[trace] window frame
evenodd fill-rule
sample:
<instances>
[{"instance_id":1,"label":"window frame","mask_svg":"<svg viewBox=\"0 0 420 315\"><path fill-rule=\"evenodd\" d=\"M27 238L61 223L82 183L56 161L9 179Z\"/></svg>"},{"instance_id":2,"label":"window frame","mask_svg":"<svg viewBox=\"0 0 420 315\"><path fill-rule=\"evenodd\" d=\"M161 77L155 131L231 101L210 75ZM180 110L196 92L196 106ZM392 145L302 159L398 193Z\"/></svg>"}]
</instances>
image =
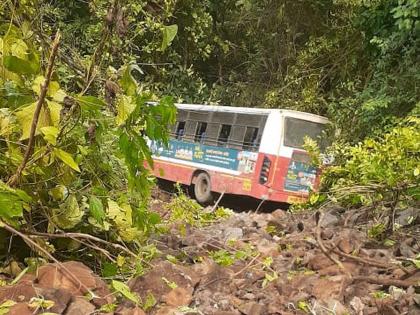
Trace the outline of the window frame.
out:
<instances>
[{"instance_id":1,"label":"window frame","mask_svg":"<svg viewBox=\"0 0 420 315\"><path fill-rule=\"evenodd\" d=\"M208 122L201 121L197 121L196 130L194 137L194 142L199 143L203 143L205 139L205 135L203 138L203 134L206 134L208 123ZM204 129L203 131L203 127L204 125Z\"/></svg>"},{"instance_id":2,"label":"window frame","mask_svg":"<svg viewBox=\"0 0 420 315\"><path fill-rule=\"evenodd\" d=\"M220 146L227 147L229 142L229 140L231 133L232 129L232 125L230 124L220 124L218 136L217 141L217 145ZM221 137L224 127L228 127L228 133L226 138L221 138ZM226 140L221 140L224 139Z\"/></svg>"}]
</instances>

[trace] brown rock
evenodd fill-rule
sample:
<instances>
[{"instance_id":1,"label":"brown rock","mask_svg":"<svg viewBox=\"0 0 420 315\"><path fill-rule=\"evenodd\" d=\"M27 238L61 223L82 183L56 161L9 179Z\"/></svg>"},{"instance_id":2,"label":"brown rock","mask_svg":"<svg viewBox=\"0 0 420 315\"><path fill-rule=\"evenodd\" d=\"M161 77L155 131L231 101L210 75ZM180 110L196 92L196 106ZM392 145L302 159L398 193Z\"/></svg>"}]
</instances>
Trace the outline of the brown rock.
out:
<instances>
[{"instance_id":1,"label":"brown rock","mask_svg":"<svg viewBox=\"0 0 420 315\"><path fill-rule=\"evenodd\" d=\"M117 310L115 314L118 315L145 315L145 312L141 309L138 307L131 307L133 308L125 307L125 306L118 310Z\"/></svg>"},{"instance_id":2,"label":"brown rock","mask_svg":"<svg viewBox=\"0 0 420 315\"><path fill-rule=\"evenodd\" d=\"M49 312L55 313L62 314L71 300L72 297L70 292L66 290L62 289L46 288L36 288L36 291L38 296L42 296L45 300L50 300L54 302L53 308L49 309Z\"/></svg>"},{"instance_id":3,"label":"brown rock","mask_svg":"<svg viewBox=\"0 0 420 315\"><path fill-rule=\"evenodd\" d=\"M396 315L400 314L393 306L386 304L381 304L378 310L381 315Z\"/></svg>"},{"instance_id":4,"label":"brown rock","mask_svg":"<svg viewBox=\"0 0 420 315\"><path fill-rule=\"evenodd\" d=\"M342 239L341 239L338 244L338 248L343 252L347 254L350 254L354 249L354 245L352 241L346 238Z\"/></svg>"},{"instance_id":5,"label":"brown rock","mask_svg":"<svg viewBox=\"0 0 420 315\"><path fill-rule=\"evenodd\" d=\"M378 313L378 311L377 307L366 307L363 312L363 315L377 315L381 313Z\"/></svg>"},{"instance_id":6,"label":"brown rock","mask_svg":"<svg viewBox=\"0 0 420 315\"><path fill-rule=\"evenodd\" d=\"M88 292L87 289L96 289L96 280L92 271L85 265L79 262L70 261L62 264L68 272L63 270L56 264L48 264L39 268L38 271L38 284L40 287L53 288L59 288L66 289L75 295L83 295ZM73 274L77 278L78 282L69 275L69 273Z\"/></svg>"},{"instance_id":7,"label":"brown rock","mask_svg":"<svg viewBox=\"0 0 420 315\"><path fill-rule=\"evenodd\" d=\"M323 269L333 265L335 264L327 257L324 254L320 253L309 259L308 264L308 268L315 271Z\"/></svg>"},{"instance_id":8,"label":"brown rock","mask_svg":"<svg viewBox=\"0 0 420 315\"><path fill-rule=\"evenodd\" d=\"M336 276L336 279L331 279L332 277L329 279L321 278L315 281L314 284L313 288L312 293L317 299L322 300L326 300L330 298L338 298L340 295L342 281L342 277L340 276Z\"/></svg>"},{"instance_id":9,"label":"brown rock","mask_svg":"<svg viewBox=\"0 0 420 315\"><path fill-rule=\"evenodd\" d=\"M91 269L79 262L74 261L70 261L62 264L65 269L61 268L56 264L48 264L43 266L38 269L38 286L42 288L59 289L64 289L68 291L73 295L82 296L89 292L88 290L92 291L97 297L92 300L92 303L98 306L113 302L115 298L110 292L105 282L93 273ZM76 279L69 275L71 273Z\"/></svg>"},{"instance_id":10,"label":"brown rock","mask_svg":"<svg viewBox=\"0 0 420 315\"><path fill-rule=\"evenodd\" d=\"M177 287L177 288L171 290L170 292L163 296L163 300L167 305L172 306L187 306L191 303L192 299L192 289L186 289L181 287Z\"/></svg>"},{"instance_id":11,"label":"brown rock","mask_svg":"<svg viewBox=\"0 0 420 315\"><path fill-rule=\"evenodd\" d=\"M195 273L196 271L197 275L201 277L209 274L213 272L217 267L217 265L212 259L204 258L202 262L197 264L194 264L192 267Z\"/></svg>"},{"instance_id":12,"label":"brown rock","mask_svg":"<svg viewBox=\"0 0 420 315\"><path fill-rule=\"evenodd\" d=\"M258 241L256 245L257 250L261 253L262 257L275 257L279 255L279 248L277 244L273 242L271 242L265 239L262 239Z\"/></svg>"},{"instance_id":13,"label":"brown rock","mask_svg":"<svg viewBox=\"0 0 420 315\"><path fill-rule=\"evenodd\" d=\"M33 310L31 310L27 304L28 303L17 303L9 309L8 315L33 315Z\"/></svg>"},{"instance_id":14,"label":"brown rock","mask_svg":"<svg viewBox=\"0 0 420 315\"><path fill-rule=\"evenodd\" d=\"M334 310L334 314L339 315L345 315L349 314L349 312L345 306L339 301L334 299L328 299L325 304L326 304L326 307L331 310ZM321 313L322 312L318 313L321 314Z\"/></svg>"},{"instance_id":15,"label":"brown rock","mask_svg":"<svg viewBox=\"0 0 420 315\"><path fill-rule=\"evenodd\" d=\"M319 270L319 275L322 276L327 276L342 275L343 271L335 264L334 264L330 266ZM354 263L350 262L343 262L342 264L345 269L352 272L354 275L359 273L360 266Z\"/></svg>"},{"instance_id":16,"label":"brown rock","mask_svg":"<svg viewBox=\"0 0 420 315\"><path fill-rule=\"evenodd\" d=\"M18 302L29 301L32 297L37 296L37 294L32 284L24 282L25 283L21 283L11 286L6 286L0 287L0 303L4 302L6 300L12 300L16 302Z\"/></svg>"},{"instance_id":17,"label":"brown rock","mask_svg":"<svg viewBox=\"0 0 420 315\"><path fill-rule=\"evenodd\" d=\"M163 307L156 311L155 315L176 315L177 313L177 307L173 307L167 306L168 307Z\"/></svg>"},{"instance_id":18,"label":"brown rock","mask_svg":"<svg viewBox=\"0 0 420 315\"><path fill-rule=\"evenodd\" d=\"M258 303L250 302L248 303L242 304L239 308L240 312L246 315L260 315L264 314L265 310L265 306Z\"/></svg>"},{"instance_id":19,"label":"brown rock","mask_svg":"<svg viewBox=\"0 0 420 315\"><path fill-rule=\"evenodd\" d=\"M33 283L36 278L36 275L32 273L27 273L25 274L21 277L17 283L23 284L24 283L29 283L29 284Z\"/></svg>"},{"instance_id":20,"label":"brown rock","mask_svg":"<svg viewBox=\"0 0 420 315\"><path fill-rule=\"evenodd\" d=\"M65 314L66 315L88 315L92 314L95 310L95 306L88 302L85 298L77 297L70 303Z\"/></svg>"},{"instance_id":21,"label":"brown rock","mask_svg":"<svg viewBox=\"0 0 420 315\"><path fill-rule=\"evenodd\" d=\"M144 275L133 279L128 283L131 290L139 295L143 299L145 299L148 293L152 293L156 297L164 296L172 290L163 278L170 282L174 282L179 287L188 290L192 290L196 285L200 279L196 272L191 268L173 264L167 261L162 261L155 266L151 271Z\"/></svg>"},{"instance_id":22,"label":"brown rock","mask_svg":"<svg viewBox=\"0 0 420 315\"><path fill-rule=\"evenodd\" d=\"M332 238L334 235L334 233L332 229L328 228L327 228L323 230L322 230L321 234L321 238L324 240L328 240Z\"/></svg>"},{"instance_id":23,"label":"brown rock","mask_svg":"<svg viewBox=\"0 0 420 315\"><path fill-rule=\"evenodd\" d=\"M289 213L284 210L280 209L277 209L271 213L272 217L281 221L285 221L287 222L289 218Z\"/></svg>"}]
</instances>

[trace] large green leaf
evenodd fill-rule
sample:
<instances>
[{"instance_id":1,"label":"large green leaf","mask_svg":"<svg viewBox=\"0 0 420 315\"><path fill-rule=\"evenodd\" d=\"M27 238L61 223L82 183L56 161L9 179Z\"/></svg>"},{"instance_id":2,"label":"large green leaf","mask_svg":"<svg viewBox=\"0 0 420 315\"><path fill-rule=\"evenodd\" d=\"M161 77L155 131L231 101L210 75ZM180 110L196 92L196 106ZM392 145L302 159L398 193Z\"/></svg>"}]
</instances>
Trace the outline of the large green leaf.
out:
<instances>
[{"instance_id":1,"label":"large green leaf","mask_svg":"<svg viewBox=\"0 0 420 315\"><path fill-rule=\"evenodd\" d=\"M40 128L48 126L53 126L57 127L60 119L60 113L62 106L55 102L51 101L47 101L47 105L44 104L41 109L39 117L36 131L35 135L39 135ZM22 135L20 140L24 140L29 138L32 122L37 103L34 103L22 108L15 114L22 131Z\"/></svg>"},{"instance_id":2,"label":"large green leaf","mask_svg":"<svg viewBox=\"0 0 420 315\"><path fill-rule=\"evenodd\" d=\"M136 107L136 104L133 102L132 97L123 95L118 98L117 103L117 110L116 123L119 125L123 124Z\"/></svg>"},{"instance_id":3,"label":"large green leaf","mask_svg":"<svg viewBox=\"0 0 420 315\"><path fill-rule=\"evenodd\" d=\"M32 199L23 191L11 188L3 182L0 182L0 220L3 220L9 223L15 223L17 218L22 217L24 208L29 210L29 203Z\"/></svg>"},{"instance_id":4,"label":"large green leaf","mask_svg":"<svg viewBox=\"0 0 420 315\"><path fill-rule=\"evenodd\" d=\"M121 79L119 81L120 85L123 89L126 95L130 96L134 96L136 94L137 88L137 82L132 75L132 71L135 70L139 72L141 74L143 73L139 66L135 64L128 64L121 69L122 73Z\"/></svg>"},{"instance_id":5,"label":"large green leaf","mask_svg":"<svg viewBox=\"0 0 420 315\"><path fill-rule=\"evenodd\" d=\"M79 207L77 199L74 195L70 195L62 205L61 205L59 209L53 209L53 220L57 225L59 227L63 229L70 229L76 226L81 220L83 216L84 212Z\"/></svg>"},{"instance_id":6,"label":"large green leaf","mask_svg":"<svg viewBox=\"0 0 420 315\"><path fill-rule=\"evenodd\" d=\"M77 103L78 102L82 109L83 110L88 111L99 110L103 108L106 104L104 101L96 97L92 96L80 96L76 97L76 99Z\"/></svg>"},{"instance_id":7,"label":"large green leaf","mask_svg":"<svg viewBox=\"0 0 420 315\"><path fill-rule=\"evenodd\" d=\"M106 214L104 210L103 205L100 199L94 196L91 196L89 202L89 212L92 217L100 224L102 225L105 218L106 218Z\"/></svg>"},{"instance_id":8,"label":"large green leaf","mask_svg":"<svg viewBox=\"0 0 420 315\"><path fill-rule=\"evenodd\" d=\"M126 204L120 205L122 206L118 205L114 200L108 199L108 208L107 215L110 219L114 221L118 229L123 230L131 227L132 225L132 210L130 206Z\"/></svg>"},{"instance_id":9,"label":"large green leaf","mask_svg":"<svg viewBox=\"0 0 420 315\"><path fill-rule=\"evenodd\" d=\"M59 132L58 128L57 128L53 126L48 126L44 127L41 127L40 130L43 135L44 135L44 139L49 143L55 146L57 141L57 137Z\"/></svg>"},{"instance_id":10,"label":"large green leaf","mask_svg":"<svg viewBox=\"0 0 420 315\"><path fill-rule=\"evenodd\" d=\"M60 87L59 83L56 81L51 81L49 84L47 92L47 96L51 97L54 101L61 102L63 101L66 95L66 94ZM32 84L32 90L39 96L40 96L42 83L43 84L45 81L45 77L41 75L38 75L34 80Z\"/></svg>"},{"instance_id":11,"label":"large green leaf","mask_svg":"<svg viewBox=\"0 0 420 315\"><path fill-rule=\"evenodd\" d=\"M178 27L175 23L174 25L164 26L162 30L163 35L161 49L163 51L171 44L174 39L176 35L178 30Z\"/></svg>"},{"instance_id":12,"label":"large green leaf","mask_svg":"<svg viewBox=\"0 0 420 315\"><path fill-rule=\"evenodd\" d=\"M36 74L38 71L38 65L34 62L29 61L15 56L5 56L3 59L3 64L6 69L14 73L19 74Z\"/></svg>"},{"instance_id":13,"label":"large green leaf","mask_svg":"<svg viewBox=\"0 0 420 315\"><path fill-rule=\"evenodd\" d=\"M67 165L76 171L80 172L79 166L78 165L74 160L71 154L58 148L55 148L53 152L54 152L54 155Z\"/></svg>"},{"instance_id":14,"label":"large green leaf","mask_svg":"<svg viewBox=\"0 0 420 315\"><path fill-rule=\"evenodd\" d=\"M125 283L115 280L112 281L112 286L116 291L120 293L126 298L130 300L136 304L139 305L141 304L140 297L138 296L130 290L130 289Z\"/></svg>"},{"instance_id":15,"label":"large green leaf","mask_svg":"<svg viewBox=\"0 0 420 315\"><path fill-rule=\"evenodd\" d=\"M26 43L23 40L19 39L14 39L12 44L10 45L10 49L9 53L13 56L15 56L19 58L25 59L27 55L28 51L28 47Z\"/></svg>"}]
</instances>

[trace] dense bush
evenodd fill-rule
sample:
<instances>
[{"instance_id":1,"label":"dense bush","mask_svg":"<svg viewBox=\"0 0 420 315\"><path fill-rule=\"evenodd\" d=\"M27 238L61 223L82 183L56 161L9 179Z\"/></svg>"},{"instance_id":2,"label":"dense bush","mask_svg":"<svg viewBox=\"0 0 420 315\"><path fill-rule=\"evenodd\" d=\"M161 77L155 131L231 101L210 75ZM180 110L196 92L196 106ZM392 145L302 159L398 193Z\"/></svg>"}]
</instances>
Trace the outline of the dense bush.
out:
<instances>
[{"instance_id":1,"label":"dense bush","mask_svg":"<svg viewBox=\"0 0 420 315\"><path fill-rule=\"evenodd\" d=\"M153 106L147 103L151 98L150 93L141 92L132 74L136 67L130 65L122 66L114 75L119 89L112 101L107 104L101 97L85 94L86 88L81 92L64 90L60 85L60 78L56 71L53 75L43 100L42 93L46 81L42 69L47 66L54 68L54 59L42 58L52 52L40 51L36 41L23 30L10 24L0 38L0 178L0 223L33 233L54 233L66 231L76 231L100 236L113 241L141 242L160 220L158 215L147 210L147 203L153 181L144 164L152 165L151 155L145 138L165 142L169 139L165 126L175 121L175 109L171 98L163 97L157 105ZM40 109L38 122L35 120L37 108ZM50 251L54 250L52 246L45 246ZM34 134L30 132L35 125Z\"/></svg>"},{"instance_id":2,"label":"dense bush","mask_svg":"<svg viewBox=\"0 0 420 315\"><path fill-rule=\"evenodd\" d=\"M387 222L390 229L394 229L392 220L395 216L395 212L406 209L411 206L417 206L420 199L420 119L416 117L410 117L378 138L368 138L354 146L342 145L337 144L329 149L328 153L334 157L334 163L324 168L321 183L320 191L311 195L310 202L311 206L322 206L333 203L349 208L363 208L367 210L371 210L371 214L390 218ZM307 146L319 163L318 150L311 141Z\"/></svg>"}]
</instances>

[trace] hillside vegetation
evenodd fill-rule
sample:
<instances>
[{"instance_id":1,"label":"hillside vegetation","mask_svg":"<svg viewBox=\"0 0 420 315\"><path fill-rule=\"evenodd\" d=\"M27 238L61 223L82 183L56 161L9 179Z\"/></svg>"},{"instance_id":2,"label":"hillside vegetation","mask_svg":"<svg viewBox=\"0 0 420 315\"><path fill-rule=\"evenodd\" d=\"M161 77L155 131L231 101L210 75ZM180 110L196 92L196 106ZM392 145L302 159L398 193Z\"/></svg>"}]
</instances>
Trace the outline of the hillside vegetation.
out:
<instances>
[{"instance_id":1,"label":"hillside vegetation","mask_svg":"<svg viewBox=\"0 0 420 315\"><path fill-rule=\"evenodd\" d=\"M322 216L332 208L357 212L367 220L366 231L370 238L382 244L401 241L401 228L415 228L419 222L420 174L420 2L416 0L140 0L92 0L88 1L26 0L19 1L5 0L0 3L0 254L10 278L20 277L43 263L77 259L107 277L113 277L112 287L128 300L144 306L121 280L143 274L158 251L151 239L166 233L181 219L185 222L181 234L197 222L208 224L227 217L225 208L209 214L183 194L173 200L170 216L153 211L151 193L156 181L144 165L154 165L146 138L167 143L169 136L167 126L176 120L175 102L204 103L238 106L294 109L326 116L331 122L328 134L332 144L326 151L335 159L324 171L319 192L312 193L307 204L292 207L292 211L315 211ZM322 156L314 140L307 139L306 145L315 163L322 167ZM402 226L396 218L402 212L414 209L415 214ZM406 265L419 267L418 252L406 261ZM149 106L148 101L157 101L157 106Z\"/></svg>"}]
</instances>

